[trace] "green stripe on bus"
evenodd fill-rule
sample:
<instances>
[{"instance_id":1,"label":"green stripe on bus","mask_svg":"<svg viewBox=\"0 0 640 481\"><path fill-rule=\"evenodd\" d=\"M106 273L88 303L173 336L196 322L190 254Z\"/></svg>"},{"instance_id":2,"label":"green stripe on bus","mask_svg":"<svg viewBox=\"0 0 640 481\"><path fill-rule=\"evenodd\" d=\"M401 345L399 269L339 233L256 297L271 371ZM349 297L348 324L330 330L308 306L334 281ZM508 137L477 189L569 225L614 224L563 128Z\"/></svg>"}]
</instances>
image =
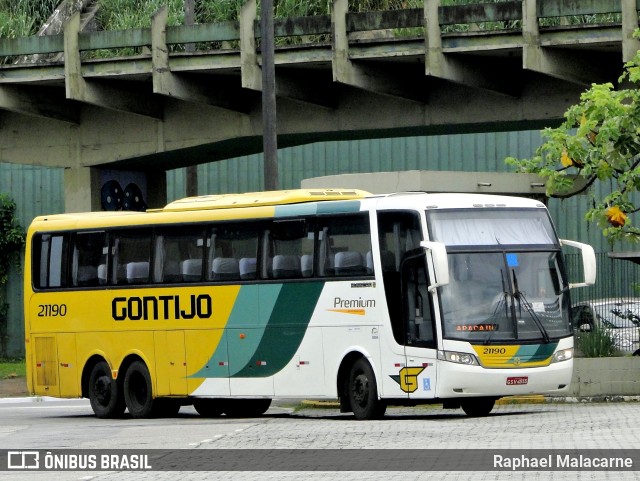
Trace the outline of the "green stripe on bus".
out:
<instances>
[{"instance_id":1,"label":"green stripe on bus","mask_svg":"<svg viewBox=\"0 0 640 481\"><path fill-rule=\"evenodd\" d=\"M214 353L204 367L189 377L226 377L235 374L245 367L259 346L283 284L265 284L263 285L245 285L241 287L232 309L221 340Z\"/></svg>"},{"instance_id":2,"label":"green stripe on bus","mask_svg":"<svg viewBox=\"0 0 640 481\"><path fill-rule=\"evenodd\" d=\"M544 344L524 345L519 348L515 357L518 357L522 363L543 361L553 355L558 344L559 343L555 342L553 343Z\"/></svg>"},{"instance_id":3,"label":"green stripe on bus","mask_svg":"<svg viewBox=\"0 0 640 481\"><path fill-rule=\"evenodd\" d=\"M294 282L283 285L274 307L266 329L259 345L251 359L241 371L231 377L267 377L273 375L281 370L290 362L301 343L323 288L325 282Z\"/></svg>"},{"instance_id":4,"label":"green stripe on bus","mask_svg":"<svg viewBox=\"0 0 640 481\"><path fill-rule=\"evenodd\" d=\"M275 206L275 217L302 216L309 215L322 214L351 213L360 211L361 206L361 202L356 200L351 200L349 201L326 202L310 203L304 203L287 205Z\"/></svg>"}]
</instances>

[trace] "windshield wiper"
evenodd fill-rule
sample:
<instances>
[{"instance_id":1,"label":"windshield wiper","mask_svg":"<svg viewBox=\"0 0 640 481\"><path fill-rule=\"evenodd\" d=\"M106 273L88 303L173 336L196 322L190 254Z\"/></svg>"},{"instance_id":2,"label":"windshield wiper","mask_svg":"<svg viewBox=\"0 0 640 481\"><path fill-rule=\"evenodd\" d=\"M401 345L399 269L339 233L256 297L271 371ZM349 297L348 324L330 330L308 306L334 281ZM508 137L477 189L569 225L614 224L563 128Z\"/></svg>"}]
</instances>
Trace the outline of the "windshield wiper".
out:
<instances>
[{"instance_id":1,"label":"windshield wiper","mask_svg":"<svg viewBox=\"0 0 640 481\"><path fill-rule=\"evenodd\" d=\"M510 297L510 294L507 289L505 284L504 273L501 268L502 293L501 299L497 304L492 314L493 322L497 325L496 319L496 315L504 304L505 310L505 318L509 318L508 314L507 297ZM494 330L490 330L482 343L487 346L490 342L493 335Z\"/></svg>"},{"instance_id":2,"label":"windshield wiper","mask_svg":"<svg viewBox=\"0 0 640 481\"><path fill-rule=\"evenodd\" d=\"M547 331L543 324L538 316L532 308L532 307L525 297L524 293L519 290L515 270L512 270L513 279L514 285L514 292L513 297L519 301L520 306L524 305L526 310L529 314L540 331L543 336L544 342L549 344L550 339ZM514 314L514 320L515 318L515 312Z\"/></svg>"}]
</instances>

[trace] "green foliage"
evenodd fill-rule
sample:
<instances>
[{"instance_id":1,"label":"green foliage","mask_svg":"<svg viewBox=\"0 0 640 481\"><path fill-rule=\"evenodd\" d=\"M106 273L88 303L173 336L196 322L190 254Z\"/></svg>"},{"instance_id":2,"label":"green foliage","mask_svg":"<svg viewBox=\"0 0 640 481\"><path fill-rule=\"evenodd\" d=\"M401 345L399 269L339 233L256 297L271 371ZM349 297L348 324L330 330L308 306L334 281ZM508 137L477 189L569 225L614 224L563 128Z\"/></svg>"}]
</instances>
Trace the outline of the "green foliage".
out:
<instances>
[{"instance_id":1,"label":"green foliage","mask_svg":"<svg viewBox=\"0 0 640 481\"><path fill-rule=\"evenodd\" d=\"M5 287L8 281L9 271L12 264L19 265L20 254L25 241L25 233L21 226L16 222L15 215L16 204L6 195L0 193L0 346L1 352L4 352L6 337L8 304L5 299Z\"/></svg>"},{"instance_id":2,"label":"green foliage","mask_svg":"<svg viewBox=\"0 0 640 481\"><path fill-rule=\"evenodd\" d=\"M638 86L640 79L640 54L636 54L633 60L626 64L620 82L628 82L629 87L615 90L611 83L595 84L581 95L580 102L567 110L564 122L557 128L548 128L541 131L545 141L538 149L535 156L529 159L509 158L505 161L521 172L536 173L547 180L547 194L553 197L565 198L583 192L596 182L604 182L612 187L599 199L592 194L592 206L586 215L587 220L597 223L605 236L612 241L626 240L632 242L640 240L640 229L634 226L632 217L640 208L640 93Z\"/></svg>"},{"instance_id":3,"label":"green foliage","mask_svg":"<svg viewBox=\"0 0 640 481\"><path fill-rule=\"evenodd\" d=\"M591 358L598 357L610 357L616 354L616 350L613 339L606 331L600 329L596 329L589 332L581 332L577 338L577 349L581 352L583 357Z\"/></svg>"},{"instance_id":4,"label":"green foliage","mask_svg":"<svg viewBox=\"0 0 640 481\"><path fill-rule=\"evenodd\" d=\"M173 26L182 24L184 20L184 0L148 0L142 1L120 0L99 0L100 7L97 13L98 22L107 30L122 30L136 28L149 28L151 24L152 15L164 6L168 6L168 25Z\"/></svg>"},{"instance_id":5,"label":"green foliage","mask_svg":"<svg viewBox=\"0 0 640 481\"><path fill-rule=\"evenodd\" d=\"M16 222L15 215L16 204L6 194L0 194L0 289L8 283L8 275L11 264L19 262L19 256L25 241L25 234L23 228Z\"/></svg>"},{"instance_id":6,"label":"green foliage","mask_svg":"<svg viewBox=\"0 0 640 481\"><path fill-rule=\"evenodd\" d=\"M58 0L0 0L0 37L14 37L27 36L35 34L51 15L60 1Z\"/></svg>"}]
</instances>

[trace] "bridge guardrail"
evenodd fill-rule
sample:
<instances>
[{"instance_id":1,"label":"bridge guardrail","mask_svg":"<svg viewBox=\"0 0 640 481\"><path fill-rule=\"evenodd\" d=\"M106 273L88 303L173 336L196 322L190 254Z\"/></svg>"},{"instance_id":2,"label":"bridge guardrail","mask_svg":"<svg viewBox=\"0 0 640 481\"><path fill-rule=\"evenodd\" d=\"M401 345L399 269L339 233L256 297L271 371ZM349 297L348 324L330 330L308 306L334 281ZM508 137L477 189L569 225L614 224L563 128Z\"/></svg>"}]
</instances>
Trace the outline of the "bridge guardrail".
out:
<instances>
[{"instance_id":1,"label":"bridge guardrail","mask_svg":"<svg viewBox=\"0 0 640 481\"><path fill-rule=\"evenodd\" d=\"M470 4L466 5L438 5L438 21L443 37L467 32L476 33L512 34L522 31L523 11L532 0ZM575 30L587 24L596 27L619 27L623 13L621 5L626 0L594 0L579 2L564 0L537 0L535 4L537 24L542 34L546 30L571 29ZM347 33L368 32L387 30L393 33L386 41L407 36L406 29L422 29L424 35L427 4L432 4L431 0L425 0L425 7L387 11L359 12L347 12L346 17ZM239 20L205 24L173 26L166 26L166 41L168 45L198 44L204 50L224 49L225 43L241 41ZM313 44L327 39L322 36L330 35L333 21L331 14L306 17L282 18L275 19L274 32L276 38L295 38L298 45ZM146 47L151 45L152 28L139 28L117 31L79 32L78 44L81 51ZM24 55L57 53L64 51L64 35L50 35L13 38L0 38L0 56L9 58ZM256 39L261 37L259 21L253 19L253 32ZM631 0L637 16L640 0ZM284 47L290 41L281 43Z\"/></svg>"}]
</instances>

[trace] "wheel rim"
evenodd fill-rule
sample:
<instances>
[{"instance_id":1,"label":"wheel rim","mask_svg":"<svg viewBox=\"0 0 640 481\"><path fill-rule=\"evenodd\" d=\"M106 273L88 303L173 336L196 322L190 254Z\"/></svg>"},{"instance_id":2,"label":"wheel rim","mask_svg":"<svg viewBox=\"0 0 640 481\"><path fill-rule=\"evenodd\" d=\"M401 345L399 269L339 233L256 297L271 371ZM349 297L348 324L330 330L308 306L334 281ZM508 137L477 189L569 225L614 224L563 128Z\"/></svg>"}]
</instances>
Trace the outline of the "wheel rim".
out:
<instances>
[{"instance_id":1,"label":"wheel rim","mask_svg":"<svg viewBox=\"0 0 640 481\"><path fill-rule=\"evenodd\" d=\"M360 373L354 377L352 389L353 399L359 406L365 406L367 403L369 395L369 381L367 377L364 373Z\"/></svg>"},{"instance_id":2,"label":"wheel rim","mask_svg":"<svg viewBox=\"0 0 640 481\"><path fill-rule=\"evenodd\" d=\"M100 375L95 381L94 386L94 390L96 401L102 406L108 406L111 398L111 379L106 375Z\"/></svg>"}]
</instances>

